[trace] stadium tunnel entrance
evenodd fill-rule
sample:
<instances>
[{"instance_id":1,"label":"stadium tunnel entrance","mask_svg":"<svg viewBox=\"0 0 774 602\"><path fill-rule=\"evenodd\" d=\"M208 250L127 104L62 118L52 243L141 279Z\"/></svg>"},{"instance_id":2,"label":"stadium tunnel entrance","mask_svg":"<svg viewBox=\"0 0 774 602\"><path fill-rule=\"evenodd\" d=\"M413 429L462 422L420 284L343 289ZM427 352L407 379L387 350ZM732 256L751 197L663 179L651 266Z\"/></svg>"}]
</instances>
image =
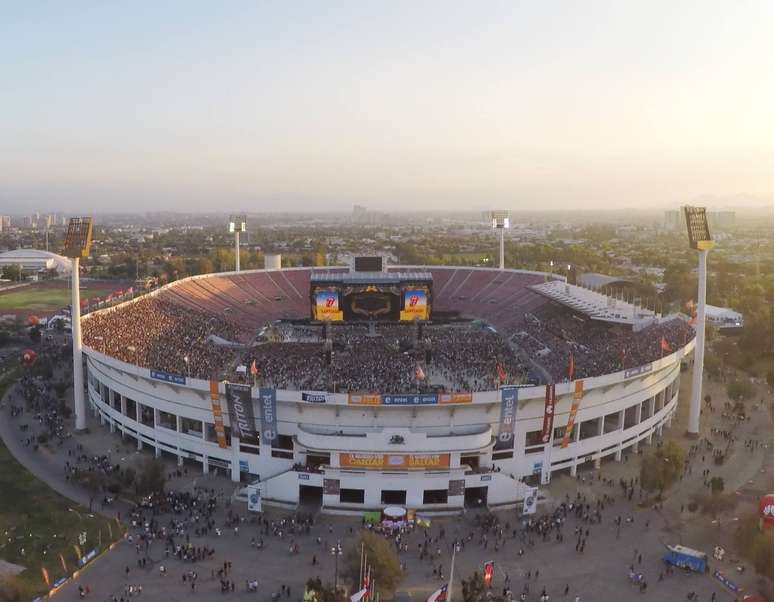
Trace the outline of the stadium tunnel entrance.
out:
<instances>
[{"instance_id":1,"label":"stadium tunnel entrance","mask_svg":"<svg viewBox=\"0 0 774 602\"><path fill-rule=\"evenodd\" d=\"M308 509L318 509L322 507L323 497L323 488L319 486L299 485L299 506Z\"/></svg>"},{"instance_id":2,"label":"stadium tunnel entrance","mask_svg":"<svg viewBox=\"0 0 774 602\"><path fill-rule=\"evenodd\" d=\"M487 507L488 487L465 487L464 504L466 508L470 508Z\"/></svg>"}]
</instances>

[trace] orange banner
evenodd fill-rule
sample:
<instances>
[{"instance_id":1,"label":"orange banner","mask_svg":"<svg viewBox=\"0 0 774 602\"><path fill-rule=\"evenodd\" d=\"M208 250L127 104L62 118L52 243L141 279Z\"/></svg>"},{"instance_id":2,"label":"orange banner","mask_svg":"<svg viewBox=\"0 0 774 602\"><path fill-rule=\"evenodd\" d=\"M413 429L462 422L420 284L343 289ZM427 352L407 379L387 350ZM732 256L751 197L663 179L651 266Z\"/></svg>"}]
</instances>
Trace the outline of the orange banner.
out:
<instances>
[{"instance_id":1,"label":"orange banner","mask_svg":"<svg viewBox=\"0 0 774 602\"><path fill-rule=\"evenodd\" d=\"M472 403L472 393L455 393L445 394L443 393L438 395L440 404L468 403Z\"/></svg>"},{"instance_id":2,"label":"orange banner","mask_svg":"<svg viewBox=\"0 0 774 602\"><path fill-rule=\"evenodd\" d=\"M448 468L450 464L450 453L432 454L390 454L368 453L340 453L340 467L375 469L403 469L416 470L421 469Z\"/></svg>"},{"instance_id":3,"label":"orange banner","mask_svg":"<svg viewBox=\"0 0 774 602\"><path fill-rule=\"evenodd\" d=\"M366 394L350 393L348 396L348 405L380 405L382 400L380 394Z\"/></svg>"},{"instance_id":4,"label":"orange banner","mask_svg":"<svg viewBox=\"0 0 774 602\"><path fill-rule=\"evenodd\" d=\"M584 380L577 380L575 383L575 390L573 396L573 401L570 410L567 424L561 444L561 448L566 448L569 444L571 436L573 431L575 418L583 395Z\"/></svg>"},{"instance_id":5,"label":"orange banner","mask_svg":"<svg viewBox=\"0 0 774 602\"><path fill-rule=\"evenodd\" d=\"M219 385L218 381L212 380L210 382L210 392L212 409L214 421L214 426L217 440L219 447L225 449L227 446L226 438L219 393Z\"/></svg>"}]
</instances>

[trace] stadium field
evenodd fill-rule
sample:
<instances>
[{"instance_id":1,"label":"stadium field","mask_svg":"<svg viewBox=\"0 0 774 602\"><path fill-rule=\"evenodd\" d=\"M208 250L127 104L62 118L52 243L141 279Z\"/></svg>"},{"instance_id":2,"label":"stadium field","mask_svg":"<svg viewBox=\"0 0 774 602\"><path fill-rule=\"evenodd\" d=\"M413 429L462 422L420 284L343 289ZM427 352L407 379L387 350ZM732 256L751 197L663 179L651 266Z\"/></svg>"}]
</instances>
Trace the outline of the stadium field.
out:
<instances>
[{"instance_id":1,"label":"stadium field","mask_svg":"<svg viewBox=\"0 0 774 602\"><path fill-rule=\"evenodd\" d=\"M5 294L0 294L0 310L15 310L52 311L70 304L70 290L66 287L60 288L33 286L12 290ZM88 288L81 291L82 298L101 297L113 291L118 287L103 288Z\"/></svg>"}]
</instances>

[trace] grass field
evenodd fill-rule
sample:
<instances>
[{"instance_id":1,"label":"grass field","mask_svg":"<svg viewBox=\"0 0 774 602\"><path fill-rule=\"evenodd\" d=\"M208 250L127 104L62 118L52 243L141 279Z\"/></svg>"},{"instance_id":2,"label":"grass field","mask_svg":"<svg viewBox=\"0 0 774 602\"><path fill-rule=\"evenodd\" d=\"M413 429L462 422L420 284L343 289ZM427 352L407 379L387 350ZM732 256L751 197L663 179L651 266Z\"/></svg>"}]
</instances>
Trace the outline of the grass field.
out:
<instances>
[{"instance_id":1,"label":"grass field","mask_svg":"<svg viewBox=\"0 0 774 602\"><path fill-rule=\"evenodd\" d=\"M85 543L79 546L82 555L102 543L102 548L118 538L120 531L116 522L95 514L89 514L88 510L71 502L57 493L30 473L16 461L5 446L0 443L0 533L4 535L0 541L0 558L27 568L14 579L22 591L22 600L28 600L49 589L44 581L41 568L45 566L52 584L59 578L71 573L77 566L77 554L75 545L79 544L79 535L86 533ZM16 373L9 373L0 382L0 397L16 377ZM61 555L67 567L67 573L63 569Z\"/></svg>"},{"instance_id":2,"label":"grass field","mask_svg":"<svg viewBox=\"0 0 774 602\"><path fill-rule=\"evenodd\" d=\"M32 285L24 288L13 290L5 294L0 294L0 310L6 310L15 309L19 310L52 311L70 304L70 292L69 288L36 287ZM108 288L91 288L82 290L81 295L84 299L97 296L101 297L115 290L116 286Z\"/></svg>"}]
</instances>

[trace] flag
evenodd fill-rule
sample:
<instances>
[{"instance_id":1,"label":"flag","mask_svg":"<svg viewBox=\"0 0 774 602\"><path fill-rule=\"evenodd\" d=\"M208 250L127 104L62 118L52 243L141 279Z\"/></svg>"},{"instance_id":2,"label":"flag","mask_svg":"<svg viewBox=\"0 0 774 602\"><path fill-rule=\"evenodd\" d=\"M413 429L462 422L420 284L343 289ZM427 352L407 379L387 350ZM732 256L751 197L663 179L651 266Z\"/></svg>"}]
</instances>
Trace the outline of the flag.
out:
<instances>
[{"instance_id":1,"label":"flag","mask_svg":"<svg viewBox=\"0 0 774 602\"><path fill-rule=\"evenodd\" d=\"M425 374L423 370L420 365L417 365L415 370L415 374L416 380L424 380L425 378Z\"/></svg>"},{"instance_id":2,"label":"flag","mask_svg":"<svg viewBox=\"0 0 774 602\"><path fill-rule=\"evenodd\" d=\"M258 370L255 359L254 358L250 366L250 373L252 376L256 376L258 374Z\"/></svg>"},{"instance_id":3,"label":"flag","mask_svg":"<svg viewBox=\"0 0 774 602\"><path fill-rule=\"evenodd\" d=\"M486 561L483 567L483 582L486 587L491 587L493 577L494 565L494 561Z\"/></svg>"},{"instance_id":4,"label":"flag","mask_svg":"<svg viewBox=\"0 0 774 602\"><path fill-rule=\"evenodd\" d=\"M445 602L447 597L448 584L449 583L445 584L439 589L434 592L428 597L427 602Z\"/></svg>"},{"instance_id":5,"label":"flag","mask_svg":"<svg viewBox=\"0 0 774 602\"><path fill-rule=\"evenodd\" d=\"M503 368L499 362L496 365L496 369L498 377L498 378L501 383L505 381L507 376Z\"/></svg>"},{"instance_id":6,"label":"flag","mask_svg":"<svg viewBox=\"0 0 774 602\"><path fill-rule=\"evenodd\" d=\"M41 570L43 578L46 583L46 585L50 587L50 583L49 576L47 569L45 567L41 567Z\"/></svg>"},{"instance_id":7,"label":"flag","mask_svg":"<svg viewBox=\"0 0 774 602\"><path fill-rule=\"evenodd\" d=\"M660 343L660 347L662 352L668 352L671 350L669 344L666 339L665 336L662 335Z\"/></svg>"},{"instance_id":8,"label":"flag","mask_svg":"<svg viewBox=\"0 0 774 602\"><path fill-rule=\"evenodd\" d=\"M574 357L573 353L570 353L569 360L568 373L568 377L571 382L573 380L575 367Z\"/></svg>"},{"instance_id":9,"label":"flag","mask_svg":"<svg viewBox=\"0 0 774 602\"><path fill-rule=\"evenodd\" d=\"M364 588L350 596L350 601L353 602L358 602L365 597L368 591L367 588Z\"/></svg>"}]
</instances>

